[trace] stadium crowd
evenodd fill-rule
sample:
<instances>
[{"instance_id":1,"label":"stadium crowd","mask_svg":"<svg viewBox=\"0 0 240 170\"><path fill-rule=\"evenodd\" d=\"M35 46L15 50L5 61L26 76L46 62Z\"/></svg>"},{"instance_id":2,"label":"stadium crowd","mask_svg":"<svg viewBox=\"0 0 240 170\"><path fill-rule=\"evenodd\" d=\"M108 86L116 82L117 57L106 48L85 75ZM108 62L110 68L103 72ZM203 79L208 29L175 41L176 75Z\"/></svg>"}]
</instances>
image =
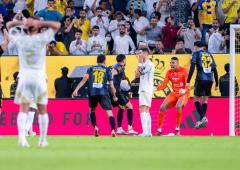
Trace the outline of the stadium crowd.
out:
<instances>
[{"instance_id":1,"label":"stadium crowd","mask_svg":"<svg viewBox=\"0 0 240 170\"><path fill-rule=\"evenodd\" d=\"M225 53L229 52L229 24L240 24L240 1L236 0L0 0L0 36L1 52L5 55L17 55L17 49L15 44L8 39L8 31L5 26L8 21L15 20L22 20L31 16L38 16L41 20L52 21L59 21L62 25L60 30L56 33L55 38L48 44L47 55L87 55L110 54L134 54L136 50L141 46L147 46L152 53L157 54L171 53L180 54L192 53L194 42L201 40L206 46L211 53Z\"/></svg>"}]
</instances>

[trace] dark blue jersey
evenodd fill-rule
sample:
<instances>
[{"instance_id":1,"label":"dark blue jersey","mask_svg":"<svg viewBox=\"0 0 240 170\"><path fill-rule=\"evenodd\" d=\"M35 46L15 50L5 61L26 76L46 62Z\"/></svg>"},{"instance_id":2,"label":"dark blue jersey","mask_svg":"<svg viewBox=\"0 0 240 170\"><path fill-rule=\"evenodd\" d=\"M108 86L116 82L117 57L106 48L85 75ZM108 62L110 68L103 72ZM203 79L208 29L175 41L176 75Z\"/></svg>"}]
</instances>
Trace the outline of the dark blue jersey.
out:
<instances>
[{"instance_id":1,"label":"dark blue jersey","mask_svg":"<svg viewBox=\"0 0 240 170\"><path fill-rule=\"evenodd\" d=\"M104 66L100 65L95 65L97 66L93 66L88 69L86 75L88 78L88 85L89 95L92 96L100 95L104 95L108 94L108 82L112 80L112 75L110 69Z\"/></svg>"},{"instance_id":2,"label":"dark blue jersey","mask_svg":"<svg viewBox=\"0 0 240 170\"><path fill-rule=\"evenodd\" d=\"M125 76L125 71L123 67L119 64L116 64L111 67L112 69L114 68L117 72L117 73L113 78L114 85L116 89L116 90L120 90L120 87L121 81Z\"/></svg>"},{"instance_id":3,"label":"dark blue jersey","mask_svg":"<svg viewBox=\"0 0 240 170\"><path fill-rule=\"evenodd\" d=\"M214 59L212 55L208 52L201 50L196 52L192 55L192 59L191 62L196 64L197 69L197 73L196 80L202 80L209 81L213 81L213 70L217 69L216 68L216 64Z\"/></svg>"}]
</instances>

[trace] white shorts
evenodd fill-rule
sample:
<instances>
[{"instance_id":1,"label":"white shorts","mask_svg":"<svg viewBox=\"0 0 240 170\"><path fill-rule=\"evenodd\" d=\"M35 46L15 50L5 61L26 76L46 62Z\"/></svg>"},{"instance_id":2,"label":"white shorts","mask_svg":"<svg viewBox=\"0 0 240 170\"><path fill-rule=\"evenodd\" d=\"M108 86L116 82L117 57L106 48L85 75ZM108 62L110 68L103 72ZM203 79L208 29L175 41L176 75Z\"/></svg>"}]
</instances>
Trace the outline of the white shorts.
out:
<instances>
[{"instance_id":1,"label":"white shorts","mask_svg":"<svg viewBox=\"0 0 240 170\"><path fill-rule=\"evenodd\" d=\"M151 107L152 98L152 94L142 91L143 92L139 92L139 106L144 106Z\"/></svg>"},{"instance_id":2,"label":"white shorts","mask_svg":"<svg viewBox=\"0 0 240 170\"><path fill-rule=\"evenodd\" d=\"M36 77L27 75L25 76L21 76L19 79L18 85L16 91L14 102L17 104L26 103L28 103L32 105L33 103L38 104L46 105L48 102L47 85L46 78L43 76L39 76L35 75L35 76Z\"/></svg>"}]
</instances>

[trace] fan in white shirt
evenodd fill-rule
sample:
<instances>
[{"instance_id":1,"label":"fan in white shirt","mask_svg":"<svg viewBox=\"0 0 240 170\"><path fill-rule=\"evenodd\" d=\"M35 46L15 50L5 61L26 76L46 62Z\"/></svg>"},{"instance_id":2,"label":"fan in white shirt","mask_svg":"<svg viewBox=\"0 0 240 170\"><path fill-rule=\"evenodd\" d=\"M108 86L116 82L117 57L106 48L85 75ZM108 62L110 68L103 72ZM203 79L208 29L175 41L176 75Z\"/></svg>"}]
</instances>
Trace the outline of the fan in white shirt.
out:
<instances>
[{"instance_id":1,"label":"fan in white shirt","mask_svg":"<svg viewBox=\"0 0 240 170\"><path fill-rule=\"evenodd\" d=\"M114 53L118 55L119 54L134 54L134 52L136 48L130 36L128 35L126 35L126 28L125 24L121 24L119 27L120 31L120 35L117 35L114 39ZM131 47L131 51L129 50Z\"/></svg>"},{"instance_id":2,"label":"fan in white shirt","mask_svg":"<svg viewBox=\"0 0 240 170\"><path fill-rule=\"evenodd\" d=\"M99 26L100 30L100 35L105 37L106 34L108 30L109 24L109 20L108 18L103 16L103 11L101 7L98 7L96 10L96 16L91 19L91 28L96 25Z\"/></svg>"},{"instance_id":3,"label":"fan in white shirt","mask_svg":"<svg viewBox=\"0 0 240 170\"><path fill-rule=\"evenodd\" d=\"M87 51L88 51L90 55L94 55L105 54L107 43L107 42L105 38L105 37L99 35L99 28L98 26L94 26L92 29L93 36L88 39L87 46Z\"/></svg>"},{"instance_id":4,"label":"fan in white shirt","mask_svg":"<svg viewBox=\"0 0 240 170\"><path fill-rule=\"evenodd\" d=\"M77 30L75 34L75 40L71 42L69 50L70 50L70 54L75 55L86 55L87 53L87 45L86 41L85 41L81 39L82 35L82 30Z\"/></svg>"},{"instance_id":5,"label":"fan in white shirt","mask_svg":"<svg viewBox=\"0 0 240 170\"><path fill-rule=\"evenodd\" d=\"M149 23L148 19L142 16L142 13L140 9L135 9L134 11L134 15L136 19L134 22L133 27L134 29L137 33L137 43L141 41L146 41L145 27L149 25Z\"/></svg>"},{"instance_id":6,"label":"fan in white shirt","mask_svg":"<svg viewBox=\"0 0 240 170\"><path fill-rule=\"evenodd\" d=\"M119 35L119 25L122 21L123 20L123 16L122 16L121 12L117 11L115 14L115 20L112 20L109 25L109 29L108 29L111 34L111 35L113 39L118 35Z\"/></svg>"},{"instance_id":7,"label":"fan in white shirt","mask_svg":"<svg viewBox=\"0 0 240 170\"><path fill-rule=\"evenodd\" d=\"M94 12L97 6L98 8L100 0L85 0L83 7L84 9L88 11L88 15L87 13L88 18L90 18L94 17Z\"/></svg>"}]
</instances>

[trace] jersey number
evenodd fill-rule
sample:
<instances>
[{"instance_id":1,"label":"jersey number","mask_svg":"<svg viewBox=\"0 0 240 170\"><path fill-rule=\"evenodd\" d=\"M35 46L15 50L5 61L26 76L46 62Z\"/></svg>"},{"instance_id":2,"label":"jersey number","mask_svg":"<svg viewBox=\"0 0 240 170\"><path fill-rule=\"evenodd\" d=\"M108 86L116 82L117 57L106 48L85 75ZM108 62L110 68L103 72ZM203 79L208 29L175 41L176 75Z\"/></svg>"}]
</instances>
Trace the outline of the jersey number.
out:
<instances>
[{"instance_id":1,"label":"jersey number","mask_svg":"<svg viewBox=\"0 0 240 170\"><path fill-rule=\"evenodd\" d=\"M98 71L96 71L93 73L94 77L93 87L96 88L102 88L103 84L104 76L104 72Z\"/></svg>"},{"instance_id":2,"label":"jersey number","mask_svg":"<svg viewBox=\"0 0 240 170\"><path fill-rule=\"evenodd\" d=\"M211 66L213 62L212 57L208 54L202 54L202 63L203 71L206 73L211 73L212 71Z\"/></svg>"}]
</instances>

